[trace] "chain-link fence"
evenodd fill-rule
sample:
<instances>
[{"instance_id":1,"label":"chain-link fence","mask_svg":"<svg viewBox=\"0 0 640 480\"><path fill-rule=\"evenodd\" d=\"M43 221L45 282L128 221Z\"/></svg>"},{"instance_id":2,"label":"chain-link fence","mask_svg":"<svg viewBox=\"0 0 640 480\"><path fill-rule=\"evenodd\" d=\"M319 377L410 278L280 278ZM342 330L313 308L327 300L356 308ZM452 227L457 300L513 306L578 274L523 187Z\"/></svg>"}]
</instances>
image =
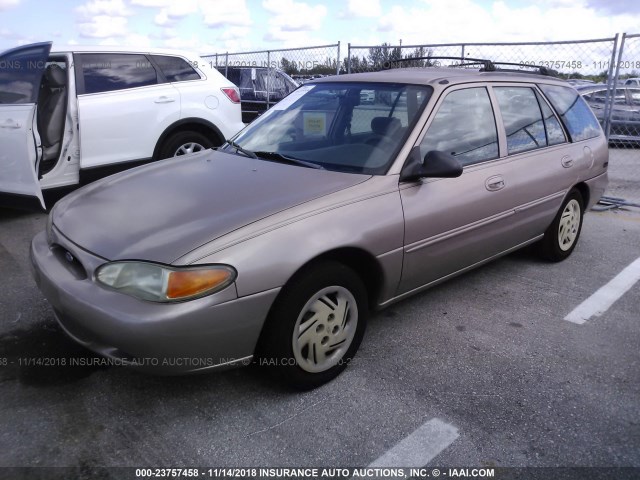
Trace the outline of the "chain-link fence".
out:
<instances>
[{"instance_id":1,"label":"chain-link fence","mask_svg":"<svg viewBox=\"0 0 640 480\"><path fill-rule=\"evenodd\" d=\"M473 68L483 67L473 59L487 59L498 68L503 68L527 71L529 66L541 66L555 71L559 77L564 78L575 87L589 104L606 132L610 147L610 160L609 169L610 183L606 198L614 205L626 202L640 205L640 35L624 35L620 39L618 35L611 38L554 42L432 44L418 45L378 45L360 46L348 45L345 72L351 73L410 67L458 67L466 65Z\"/></svg>"},{"instance_id":2,"label":"chain-link fence","mask_svg":"<svg viewBox=\"0 0 640 480\"><path fill-rule=\"evenodd\" d=\"M640 205L640 34L624 35L609 38L569 41L547 42L431 44L417 45L349 45L341 59L340 43L316 47L219 54L204 56L210 63L240 88L243 107L243 121L248 122L292 91L299 84L319 76L375 71L393 68L420 67L450 67L468 64L473 68L479 68L473 59L488 59L498 68L508 68L527 72L530 66L540 66L556 71L559 76L575 86L594 111L609 139L610 147L610 186L607 193L615 204L617 197Z\"/></svg>"},{"instance_id":3,"label":"chain-link fence","mask_svg":"<svg viewBox=\"0 0 640 480\"><path fill-rule=\"evenodd\" d=\"M622 199L640 205L640 34L630 35L623 34L616 58L614 78L611 84L612 88L609 114L608 137L611 145L610 154L609 176L610 182L607 194L616 199Z\"/></svg>"},{"instance_id":4,"label":"chain-link fence","mask_svg":"<svg viewBox=\"0 0 640 480\"><path fill-rule=\"evenodd\" d=\"M489 59L499 67L521 69L525 71L528 65L542 66L558 71L563 78L575 80L603 81L610 77L618 38L617 37L575 41L508 43L467 43L445 44L357 46L348 45L347 60L347 71L353 72L378 70L403 67L407 65L424 66L456 66L469 62L465 59ZM424 58L412 62L411 58Z\"/></svg>"},{"instance_id":5,"label":"chain-link fence","mask_svg":"<svg viewBox=\"0 0 640 480\"><path fill-rule=\"evenodd\" d=\"M209 63L239 87L242 101L243 121L248 122L279 101L305 81L320 76L339 74L340 64L340 43L320 46L314 47L218 54L203 56Z\"/></svg>"}]
</instances>

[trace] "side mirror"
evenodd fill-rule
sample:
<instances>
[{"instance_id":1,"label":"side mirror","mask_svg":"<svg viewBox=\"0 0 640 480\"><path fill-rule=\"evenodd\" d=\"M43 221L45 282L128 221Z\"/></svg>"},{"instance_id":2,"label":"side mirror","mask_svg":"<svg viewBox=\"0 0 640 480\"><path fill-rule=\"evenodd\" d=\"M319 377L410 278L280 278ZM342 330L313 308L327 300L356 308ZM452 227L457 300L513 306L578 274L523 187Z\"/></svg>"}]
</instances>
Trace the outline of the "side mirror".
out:
<instances>
[{"instance_id":1,"label":"side mirror","mask_svg":"<svg viewBox=\"0 0 640 480\"><path fill-rule=\"evenodd\" d=\"M418 181L421 178L452 178L459 177L463 171L462 165L453 155L440 151L429 151L425 156L423 161L420 155L420 147L416 146L412 150L400 174L400 182Z\"/></svg>"}]
</instances>

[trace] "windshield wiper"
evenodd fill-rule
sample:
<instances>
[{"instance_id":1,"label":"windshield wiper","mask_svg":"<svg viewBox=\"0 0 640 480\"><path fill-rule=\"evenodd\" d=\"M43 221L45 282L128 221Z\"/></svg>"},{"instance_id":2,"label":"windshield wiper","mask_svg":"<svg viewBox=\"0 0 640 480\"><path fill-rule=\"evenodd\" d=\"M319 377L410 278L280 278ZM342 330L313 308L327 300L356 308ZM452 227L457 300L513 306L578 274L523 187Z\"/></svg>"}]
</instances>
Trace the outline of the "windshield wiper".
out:
<instances>
[{"instance_id":1,"label":"windshield wiper","mask_svg":"<svg viewBox=\"0 0 640 480\"><path fill-rule=\"evenodd\" d=\"M248 157L255 159L259 158L258 157L255 153L249 150L245 149L234 141L232 140L227 140L227 144L235 148L237 154L237 152L241 152L242 153Z\"/></svg>"},{"instance_id":2,"label":"windshield wiper","mask_svg":"<svg viewBox=\"0 0 640 480\"><path fill-rule=\"evenodd\" d=\"M324 167L316 163L306 161L276 152L257 151L255 154L257 157L262 158L269 160L274 160L283 162L302 166L310 168L319 169L324 169Z\"/></svg>"}]
</instances>

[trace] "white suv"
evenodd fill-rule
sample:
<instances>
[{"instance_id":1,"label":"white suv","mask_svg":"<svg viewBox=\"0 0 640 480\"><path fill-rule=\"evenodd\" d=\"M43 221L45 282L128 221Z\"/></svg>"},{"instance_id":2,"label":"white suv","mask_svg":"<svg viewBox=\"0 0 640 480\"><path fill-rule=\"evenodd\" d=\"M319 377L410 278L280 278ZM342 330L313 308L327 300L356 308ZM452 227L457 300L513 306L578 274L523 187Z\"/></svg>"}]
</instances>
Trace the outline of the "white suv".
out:
<instances>
[{"instance_id":1,"label":"white suv","mask_svg":"<svg viewBox=\"0 0 640 480\"><path fill-rule=\"evenodd\" d=\"M37 200L44 207L42 190L76 185L142 163L185 154L220 145L243 127L238 88L198 56L190 53L161 50L136 50L113 47L74 47L67 49L52 49L51 41L19 47L0 54L0 203L15 207L23 200Z\"/></svg>"}]
</instances>

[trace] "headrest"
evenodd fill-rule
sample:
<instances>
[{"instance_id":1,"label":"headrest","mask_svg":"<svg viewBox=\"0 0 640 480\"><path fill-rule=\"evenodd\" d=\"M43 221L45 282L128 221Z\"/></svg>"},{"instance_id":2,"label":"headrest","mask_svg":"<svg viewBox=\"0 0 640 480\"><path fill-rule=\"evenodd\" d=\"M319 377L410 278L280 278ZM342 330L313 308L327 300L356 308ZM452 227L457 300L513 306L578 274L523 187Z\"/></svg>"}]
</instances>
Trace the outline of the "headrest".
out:
<instances>
[{"instance_id":1,"label":"headrest","mask_svg":"<svg viewBox=\"0 0 640 480\"><path fill-rule=\"evenodd\" d=\"M374 117L371 122L371 128L373 132L379 135L391 135L397 131L401 127L401 123L399 119L394 117Z\"/></svg>"},{"instance_id":2,"label":"headrest","mask_svg":"<svg viewBox=\"0 0 640 480\"><path fill-rule=\"evenodd\" d=\"M50 88L57 88L66 86L67 78L66 71L57 64L52 64L47 67L45 71L44 76L45 81Z\"/></svg>"}]
</instances>

